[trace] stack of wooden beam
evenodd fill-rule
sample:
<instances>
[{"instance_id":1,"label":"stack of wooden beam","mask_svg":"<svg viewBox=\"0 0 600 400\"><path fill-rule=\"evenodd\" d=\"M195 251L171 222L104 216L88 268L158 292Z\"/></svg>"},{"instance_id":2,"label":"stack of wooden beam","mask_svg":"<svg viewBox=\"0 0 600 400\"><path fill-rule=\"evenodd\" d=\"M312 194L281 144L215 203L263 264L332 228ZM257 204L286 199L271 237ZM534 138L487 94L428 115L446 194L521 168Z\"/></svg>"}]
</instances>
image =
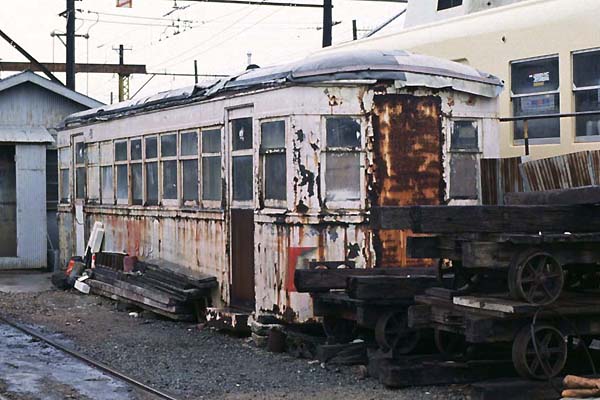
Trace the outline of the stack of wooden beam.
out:
<instances>
[{"instance_id":1,"label":"stack of wooden beam","mask_svg":"<svg viewBox=\"0 0 600 400\"><path fill-rule=\"evenodd\" d=\"M123 272L123 257L112 253L97 257L91 278L84 281L90 286L92 293L143 308L172 319L190 321L196 319L209 303L212 289L219 286L215 277L184 270L164 261L136 262L132 272Z\"/></svg>"}]
</instances>

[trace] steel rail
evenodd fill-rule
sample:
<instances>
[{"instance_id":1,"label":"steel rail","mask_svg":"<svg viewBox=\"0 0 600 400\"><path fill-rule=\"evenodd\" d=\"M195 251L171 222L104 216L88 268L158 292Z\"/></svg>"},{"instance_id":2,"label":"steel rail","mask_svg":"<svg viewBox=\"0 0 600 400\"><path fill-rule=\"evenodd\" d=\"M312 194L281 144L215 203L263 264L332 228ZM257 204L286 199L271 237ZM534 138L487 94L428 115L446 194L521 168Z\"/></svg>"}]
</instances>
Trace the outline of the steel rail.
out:
<instances>
[{"instance_id":1,"label":"steel rail","mask_svg":"<svg viewBox=\"0 0 600 400\"><path fill-rule=\"evenodd\" d=\"M94 360L75 350L69 348L51 339L50 339L35 331L11 320L0 314L0 322L10 326L55 348L89 365L129 384L156 396L162 399L171 400L181 400L171 395L151 387L124 374L103 363Z\"/></svg>"}]
</instances>

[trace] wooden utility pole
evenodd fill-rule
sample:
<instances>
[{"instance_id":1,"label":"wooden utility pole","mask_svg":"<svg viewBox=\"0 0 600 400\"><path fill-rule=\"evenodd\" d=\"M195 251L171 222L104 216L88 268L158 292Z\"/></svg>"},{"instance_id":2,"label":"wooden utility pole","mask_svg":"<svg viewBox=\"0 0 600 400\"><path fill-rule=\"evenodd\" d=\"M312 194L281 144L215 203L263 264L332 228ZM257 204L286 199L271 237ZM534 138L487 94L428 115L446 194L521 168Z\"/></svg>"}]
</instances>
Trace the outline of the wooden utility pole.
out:
<instances>
[{"instance_id":1,"label":"wooden utility pole","mask_svg":"<svg viewBox=\"0 0 600 400\"><path fill-rule=\"evenodd\" d=\"M353 40L357 40L358 39L357 26L357 20L352 20L352 24Z\"/></svg>"},{"instance_id":2,"label":"wooden utility pole","mask_svg":"<svg viewBox=\"0 0 600 400\"><path fill-rule=\"evenodd\" d=\"M66 3L67 7L66 12L67 23L66 36L66 85L69 89L74 90L76 86L75 79L75 8L75 0L67 0Z\"/></svg>"}]
</instances>

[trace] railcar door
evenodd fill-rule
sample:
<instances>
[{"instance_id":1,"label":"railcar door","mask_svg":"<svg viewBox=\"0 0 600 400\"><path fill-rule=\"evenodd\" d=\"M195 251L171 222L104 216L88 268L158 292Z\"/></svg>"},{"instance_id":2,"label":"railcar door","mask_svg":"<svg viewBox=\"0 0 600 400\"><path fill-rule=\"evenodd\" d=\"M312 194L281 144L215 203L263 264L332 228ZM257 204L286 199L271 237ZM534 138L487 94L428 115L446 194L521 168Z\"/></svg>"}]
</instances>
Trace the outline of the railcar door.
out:
<instances>
[{"instance_id":1,"label":"railcar door","mask_svg":"<svg viewBox=\"0 0 600 400\"><path fill-rule=\"evenodd\" d=\"M254 189L253 184L254 180L253 143L254 139L253 128L253 120L251 116L252 109L234 110L229 112L229 130L231 139L230 166L231 187L230 194L231 199L230 220L231 257L232 279L230 304L233 306L246 309L254 309L255 301L254 252Z\"/></svg>"},{"instance_id":2,"label":"railcar door","mask_svg":"<svg viewBox=\"0 0 600 400\"><path fill-rule=\"evenodd\" d=\"M381 95L374 98L373 124L375 139L375 172L376 176L375 205L384 206L439 205L443 199L442 135L441 122L441 102L438 97L430 96L396 95ZM411 260L406 257L406 239L412 232L400 230L375 231L375 243L378 265L382 267L403 266L417 264L423 264L423 260Z\"/></svg>"}]
</instances>

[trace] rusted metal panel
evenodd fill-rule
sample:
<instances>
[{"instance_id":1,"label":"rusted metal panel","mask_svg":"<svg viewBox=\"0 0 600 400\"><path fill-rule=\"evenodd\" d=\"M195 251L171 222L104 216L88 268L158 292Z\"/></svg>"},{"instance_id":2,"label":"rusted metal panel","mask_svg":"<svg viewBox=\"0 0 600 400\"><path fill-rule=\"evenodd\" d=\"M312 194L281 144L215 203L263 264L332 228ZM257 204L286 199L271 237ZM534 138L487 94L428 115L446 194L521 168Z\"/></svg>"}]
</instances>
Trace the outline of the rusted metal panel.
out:
<instances>
[{"instance_id":1,"label":"rusted metal panel","mask_svg":"<svg viewBox=\"0 0 600 400\"><path fill-rule=\"evenodd\" d=\"M230 301L232 305L253 310L255 305L254 262L254 209L231 209L231 254L232 264L231 297Z\"/></svg>"},{"instance_id":2,"label":"rusted metal panel","mask_svg":"<svg viewBox=\"0 0 600 400\"><path fill-rule=\"evenodd\" d=\"M529 190L533 191L537 191L572 188L597 184L599 172L598 167L600 156L600 151L585 151L548 158L526 162L521 165L521 172L528 185Z\"/></svg>"},{"instance_id":3,"label":"rusted metal panel","mask_svg":"<svg viewBox=\"0 0 600 400\"><path fill-rule=\"evenodd\" d=\"M373 203L382 206L439 205L444 197L444 189L442 159L442 149L443 141L441 123L441 98L433 96L389 95L374 96L373 117L374 145L374 181L371 195ZM382 266L404 266L423 261L406 259L406 238L410 232L380 231L375 233L375 243L377 255L377 265Z\"/></svg>"},{"instance_id":4,"label":"rusted metal panel","mask_svg":"<svg viewBox=\"0 0 600 400\"><path fill-rule=\"evenodd\" d=\"M504 194L511 192L520 192L524 191L524 183L520 173L521 157L497 159L481 159L480 163L481 175L482 199L482 204L487 205L500 205L504 204Z\"/></svg>"}]
</instances>

